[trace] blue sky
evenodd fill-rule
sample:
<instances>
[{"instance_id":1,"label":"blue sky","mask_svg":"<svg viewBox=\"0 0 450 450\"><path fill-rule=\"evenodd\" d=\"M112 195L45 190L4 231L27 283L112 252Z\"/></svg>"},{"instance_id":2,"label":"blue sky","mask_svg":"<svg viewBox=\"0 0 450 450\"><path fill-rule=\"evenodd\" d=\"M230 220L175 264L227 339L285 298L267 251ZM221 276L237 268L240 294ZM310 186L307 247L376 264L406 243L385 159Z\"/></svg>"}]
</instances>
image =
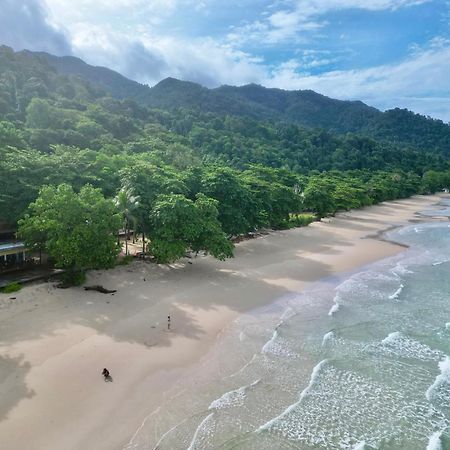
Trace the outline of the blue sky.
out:
<instances>
[{"instance_id":1,"label":"blue sky","mask_svg":"<svg viewBox=\"0 0 450 450\"><path fill-rule=\"evenodd\" d=\"M285 89L311 89L335 98L362 100L381 109L403 107L450 122L450 0L259 0L22 0L0 0L0 41L17 49L45 50L57 54L73 54L92 64L110 67L135 80L152 85L168 76L198 82L209 87L225 84L241 85L252 82Z\"/></svg>"}]
</instances>

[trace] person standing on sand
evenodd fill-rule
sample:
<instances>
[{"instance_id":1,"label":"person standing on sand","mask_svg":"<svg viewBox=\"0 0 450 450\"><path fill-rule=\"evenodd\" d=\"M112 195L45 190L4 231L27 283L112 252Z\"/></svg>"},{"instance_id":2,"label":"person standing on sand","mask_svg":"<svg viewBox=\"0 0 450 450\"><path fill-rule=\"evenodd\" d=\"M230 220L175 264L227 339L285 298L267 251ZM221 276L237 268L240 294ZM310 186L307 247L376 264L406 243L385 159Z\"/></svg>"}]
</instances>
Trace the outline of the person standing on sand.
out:
<instances>
[{"instance_id":1,"label":"person standing on sand","mask_svg":"<svg viewBox=\"0 0 450 450\"><path fill-rule=\"evenodd\" d=\"M169 314L168 319L167 328L169 332L170 330L171 322L171 318Z\"/></svg>"},{"instance_id":2,"label":"person standing on sand","mask_svg":"<svg viewBox=\"0 0 450 450\"><path fill-rule=\"evenodd\" d=\"M104 375L105 381L109 378L110 374L109 370L106 368L104 368L102 372L103 377Z\"/></svg>"}]
</instances>

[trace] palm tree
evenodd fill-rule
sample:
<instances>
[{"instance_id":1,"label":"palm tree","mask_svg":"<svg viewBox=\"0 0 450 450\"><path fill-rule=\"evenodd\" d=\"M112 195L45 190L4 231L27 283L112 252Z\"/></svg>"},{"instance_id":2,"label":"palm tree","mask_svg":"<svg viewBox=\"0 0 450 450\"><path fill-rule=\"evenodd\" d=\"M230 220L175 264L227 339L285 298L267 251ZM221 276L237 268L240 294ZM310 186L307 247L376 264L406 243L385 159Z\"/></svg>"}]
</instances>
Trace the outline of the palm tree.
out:
<instances>
[{"instance_id":1,"label":"palm tree","mask_svg":"<svg viewBox=\"0 0 450 450\"><path fill-rule=\"evenodd\" d=\"M139 205L139 198L133 195L132 190L126 187L122 187L119 191L114 200L114 203L116 207L122 215L124 220L123 224L126 235L125 243L126 249L126 255L128 255L128 244L130 224L132 223L135 224L137 219L134 212Z\"/></svg>"}]
</instances>

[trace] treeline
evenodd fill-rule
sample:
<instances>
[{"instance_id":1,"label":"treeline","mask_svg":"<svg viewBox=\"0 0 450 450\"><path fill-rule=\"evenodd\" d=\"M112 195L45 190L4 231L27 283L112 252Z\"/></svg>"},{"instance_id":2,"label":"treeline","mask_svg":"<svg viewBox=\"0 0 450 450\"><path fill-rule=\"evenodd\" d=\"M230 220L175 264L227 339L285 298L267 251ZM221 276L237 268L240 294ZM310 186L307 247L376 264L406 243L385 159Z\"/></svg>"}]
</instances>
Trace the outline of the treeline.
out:
<instances>
[{"instance_id":1,"label":"treeline","mask_svg":"<svg viewBox=\"0 0 450 450\"><path fill-rule=\"evenodd\" d=\"M450 174L447 160L439 149L417 149L355 135L338 136L323 130L312 130L285 123L267 122L184 109L169 111L148 109L130 100L118 101L84 81L74 77L59 76L41 59L3 50L0 56L0 222L20 225L19 234L35 249L50 252L59 267L67 268L75 280L86 268L111 266L119 250L116 237L119 228L133 228L143 235L146 248L159 262L174 261L189 251L204 251L222 259L232 255L231 238L263 228L289 228L343 210L408 196L417 193L429 193L450 186Z\"/></svg>"},{"instance_id":2,"label":"treeline","mask_svg":"<svg viewBox=\"0 0 450 450\"><path fill-rule=\"evenodd\" d=\"M32 249L49 252L58 267L66 268L69 282L82 281L85 269L109 267L114 264L120 249L115 238L120 227L142 233L143 251L151 254L160 263L172 262L186 255L188 251L209 253L220 260L234 255L231 238L263 228L281 229L310 223L314 219L333 214L337 211L360 207L415 194L432 192L450 184L450 172L426 172L422 177L411 172L376 172L362 171L315 173L305 177L283 169L274 169L256 165L242 171L219 165L190 167L181 171L167 165L156 165L141 158L118 171L120 185L114 198L105 199L100 188L85 183L78 192L66 183L41 187L37 200L31 203L23 219L19 220L19 234Z\"/></svg>"}]
</instances>

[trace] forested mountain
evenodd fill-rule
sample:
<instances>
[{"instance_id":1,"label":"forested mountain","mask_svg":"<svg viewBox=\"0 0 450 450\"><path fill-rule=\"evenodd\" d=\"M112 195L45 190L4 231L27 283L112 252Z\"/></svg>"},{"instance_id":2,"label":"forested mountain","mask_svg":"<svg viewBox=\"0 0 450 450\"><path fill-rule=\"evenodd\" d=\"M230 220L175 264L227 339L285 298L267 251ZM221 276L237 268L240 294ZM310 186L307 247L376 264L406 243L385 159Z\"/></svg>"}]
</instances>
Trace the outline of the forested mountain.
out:
<instances>
[{"instance_id":1,"label":"forested mountain","mask_svg":"<svg viewBox=\"0 0 450 450\"><path fill-rule=\"evenodd\" d=\"M44 52L29 52L25 51L24 53L28 53L32 58L33 54L43 59L61 75L75 75L104 90L114 97L120 99L128 98L138 100L145 98L149 95L150 88L147 86L126 78L117 72L104 67L94 66L88 64L78 58L71 56L58 57Z\"/></svg>"},{"instance_id":2,"label":"forested mountain","mask_svg":"<svg viewBox=\"0 0 450 450\"><path fill-rule=\"evenodd\" d=\"M169 79L150 89L106 69L92 67L75 58L58 58L43 54L0 47L0 222L15 225L29 210L37 217L24 222L22 233L35 248L54 248L40 240L45 234L41 226L62 223L65 217L54 218L52 204L69 204L99 221L90 201L111 212L115 210L108 202L115 198L129 221L134 219L136 228L150 238L152 254L160 261L174 260L189 248L206 250L220 258L229 256L232 250L224 239L263 227L281 228L310 221L297 215L308 211L320 217L337 211L438 189L450 185L448 125L399 110L382 113L359 102L339 102L309 91L289 92L252 85L236 88L226 86L211 90L192 83ZM371 134L380 136L376 140L367 133L336 133L325 124L332 120L342 128L372 123ZM298 125L307 119L310 126ZM115 219L107 223L114 229ZM133 198L135 211L130 214Z\"/></svg>"},{"instance_id":3,"label":"forested mountain","mask_svg":"<svg viewBox=\"0 0 450 450\"><path fill-rule=\"evenodd\" d=\"M406 110L397 108L384 113L359 101L343 101L332 99L309 90L299 91L289 91L278 89L269 89L254 84L238 87L224 86L214 89L208 89L195 83L168 78L162 81L152 88L132 81L109 69L90 66L77 58L69 57L57 57L43 53L37 53L60 74L76 75L105 90L118 99L130 98L147 107L171 110L179 108L194 109L200 112L212 112L221 115L232 115L261 120L292 123L313 128L322 128L342 134L349 132L361 134L374 138L438 152L450 155L450 127L441 121L425 117Z\"/></svg>"}]
</instances>

